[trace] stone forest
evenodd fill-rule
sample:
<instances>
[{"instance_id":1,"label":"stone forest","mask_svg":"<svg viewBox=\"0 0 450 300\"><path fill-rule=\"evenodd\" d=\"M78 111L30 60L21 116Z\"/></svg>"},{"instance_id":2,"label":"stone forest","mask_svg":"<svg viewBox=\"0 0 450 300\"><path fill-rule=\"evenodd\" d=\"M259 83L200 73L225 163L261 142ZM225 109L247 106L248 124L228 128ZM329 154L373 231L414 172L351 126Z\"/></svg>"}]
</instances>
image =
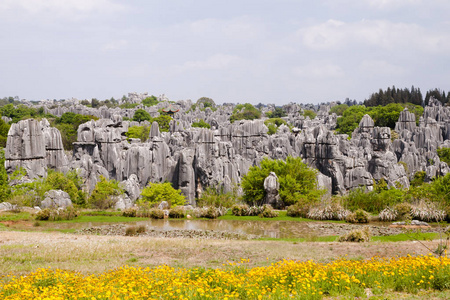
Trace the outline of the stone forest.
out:
<instances>
[{"instance_id":1,"label":"stone forest","mask_svg":"<svg viewBox=\"0 0 450 300\"><path fill-rule=\"evenodd\" d=\"M0 142L3 149L0 156L0 299L15 299L329 299L343 296L369 298L392 293L394 299L417 295L432 299L448 299L450 263L447 252L450 242L450 97L439 90L430 91L423 100L419 89L393 89L375 93L363 103L350 100L316 104L290 103L285 105L216 103L212 98L172 101L162 94L158 97L144 93L130 93L118 100L77 99L30 101L11 97L0 99Z\"/></svg>"}]
</instances>

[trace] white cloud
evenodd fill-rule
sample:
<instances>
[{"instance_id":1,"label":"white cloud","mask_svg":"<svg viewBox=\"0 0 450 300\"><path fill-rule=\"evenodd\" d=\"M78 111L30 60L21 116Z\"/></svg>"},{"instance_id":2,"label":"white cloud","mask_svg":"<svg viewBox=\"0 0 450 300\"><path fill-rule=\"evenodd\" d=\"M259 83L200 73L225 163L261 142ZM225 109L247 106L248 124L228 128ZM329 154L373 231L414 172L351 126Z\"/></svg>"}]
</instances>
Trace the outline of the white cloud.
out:
<instances>
[{"instance_id":1,"label":"white cloud","mask_svg":"<svg viewBox=\"0 0 450 300\"><path fill-rule=\"evenodd\" d=\"M363 60L359 67L362 73L363 74L367 74L372 77L387 76L391 77L405 75L406 71L403 67L393 64L383 60Z\"/></svg>"},{"instance_id":2,"label":"white cloud","mask_svg":"<svg viewBox=\"0 0 450 300\"><path fill-rule=\"evenodd\" d=\"M195 21L188 24L187 28L195 35L206 36L221 36L228 39L239 39L243 40L248 39L254 39L263 35L264 31L264 26L258 21L249 17L236 17L238 18L226 19L217 19L209 18Z\"/></svg>"},{"instance_id":3,"label":"white cloud","mask_svg":"<svg viewBox=\"0 0 450 300\"><path fill-rule=\"evenodd\" d=\"M35 17L40 15L50 18L58 18L77 19L82 18L93 13L113 13L119 11L124 10L125 6L116 3L109 0L2 0L0 3L0 13L7 14L11 12L17 13L21 16L25 16L22 14L27 14Z\"/></svg>"},{"instance_id":4,"label":"white cloud","mask_svg":"<svg viewBox=\"0 0 450 300\"><path fill-rule=\"evenodd\" d=\"M345 48L349 48L357 46L367 46L389 50L395 49L404 51L417 50L425 52L446 52L450 50L450 32L444 30L440 31L433 31L412 23L396 23L385 20L366 20L350 23L346 23L334 20L329 20L321 24L301 29L297 33L302 40L303 44L309 48L316 50L328 50L333 51Z\"/></svg>"},{"instance_id":5,"label":"white cloud","mask_svg":"<svg viewBox=\"0 0 450 300\"><path fill-rule=\"evenodd\" d=\"M128 41L123 39L115 41L113 41L108 43L103 46L103 50L106 51L113 51L125 48L128 44Z\"/></svg>"},{"instance_id":6,"label":"white cloud","mask_svg":"<svg viewBox=\"0 0 450 300\"><path fill-rule=\"evenodd\" d=\"M322 79L327 79L340 78L344 77L345 73L341 67L335 64L321 61L314 61L316 62L311 62L305 65L301 66L294 67L292 70L294 75L301 77L307 78Z\"/></svg>"},{"instance_id":7,"label":"white cloud","mask_svg":"<svg viewBox=\"0 0 450 300\"><path fill-rule=\"evenodd\" d=\"M175 67L176 71L181 72L187 71L204 70L219 70L227 68L238 61L239 57L231 55L223 54L218 54L211 56L204 60L188 61L179 66Z\"/></svg>"}]
</instances>

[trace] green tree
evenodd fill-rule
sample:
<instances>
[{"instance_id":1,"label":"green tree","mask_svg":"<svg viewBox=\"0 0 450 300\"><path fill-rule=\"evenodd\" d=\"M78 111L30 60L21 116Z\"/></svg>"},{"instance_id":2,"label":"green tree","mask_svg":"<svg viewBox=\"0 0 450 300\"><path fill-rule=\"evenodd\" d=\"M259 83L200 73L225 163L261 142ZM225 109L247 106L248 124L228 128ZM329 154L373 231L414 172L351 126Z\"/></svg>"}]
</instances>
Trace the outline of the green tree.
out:
<instances>
[{"instance_id":1,"label":"green tree","mask_svg":"<svg viewBox=\"0 0 450 300\"><path fill-rule=\"evenodd\" d=\"M124 192L122 188L120 188L118 181L112 179L110 180L106 179L104 176L100 176L100 181L96 185L88 200L88 204L92 207L103 209L111 208L115 204L111 196L115 196L122 195Z\"/></svg>"},{"instance_id":2,"label":"green tree","mask_svg":"<svg viewBox=\"0 0 450 300\"><path fill-rule=\"evenodd\" d=\"M318 189L317 185L316 174L317 171L309 167L303 163L301 158L287 157L286 161L280 160L271 160L267 158L263 159L259 167L255 166L251 167L248 173L242 179L241 185L244 192L243 198L249 205L262 205L265 196L264 183L265 178L273 171L277 176L280 184L279 194L281 199L286 206L294 204L300 201L304 201L310 203L317 201L324 192Z\"/></svg>"},{"instance_id":3,"label":"green tree","mask_svg":"<svg viewBox=\"0 0 450 300\"><path fill-rule=\"evenodd\" d=\"M233 111L233 113L231 117L230 118L230 122L232 123L237 120L252 120L261 118L261 112L256 108L252 105L248 103L244 104L238 104Z\"/></svg>"},{"instance_id":4,"label":"green tree","mask_svg":"<svg viewBox=\"0 0 450 300\"><path fill-rule=\"evenodd\" d=\"M277 107L273 110L275 111L270 111L266 113L266 117L271 118L280 118L285 117L287 116L284 110L280 107Z\"/></svg>"},{"instance_id":5,"label":"green tree","mask_svg":"<svg viewBox=\"0 0 450 300\"><path fill-rule=\"evenodd\" d=\"M144 142L148 140L150 131L150 126L133 126L129 128L126 134L127 137L130 138L137 138L141 139L142 142Z\"/></svg>"},{"instance_id":6,"label":"green tree","mask_svg":"<svg viewBox=\"0 0 450 300\"><path fill-rule=\"evenodd\" d=\"M181 191L172 187L171 183L166 182L164 183L150 183L142 190L141 194L142 198L141 201L150 203L152 205L156 205L163 201L167 201L171 207L180 205L184 205L186 200L184 196L182 195Z\"/></svg>"},{"instance_id":7,"label":"green tree","mask_svg":"<svg viewBox=\"0 0 450 300\"><path fill-rule=\"evenodd\" d=\"M5 148L6 147L7 137L10 127L10 125L5 123L1 118L0 120L0 146L1 148Z\"/></svg>"},{"instance_id":8,"label":"green tree","mask_svg":"<svg viewBox=\"0 0 450 300\"><path fill-rule=\"evenodd\" d=\"M170 122L172 121L172 117L168 115L162 114L163 115L159 115L159 116L152 119L151 122L155 121L158 123L160 131L163 132L168 132L170 128Z\"/></svg>"},{"instance_id":9,"label":"green tree","mask_svg":"<svg viewBox=\"0 0 450 300\"><path fill-rule=\"evenodd\" d=\"M206 123L203 119L201 119L197 122L193 122L191 126L193 127L206 128L210 129L211 128L210 124Z\"/></svg>"},{"instance_id":10,"label":"green tree","mask_svg":"<svg viewBox=\"0 0 450 300\"><path fill-rule=\"evenodd\" d=\"M137 109L133 117L133 121L141 122L147 120L147 121L151 121L152 118L151 117L149 113L143 109Z\"/></svg>"},{"instance_id":11,"label":"green tree","mask_svg":"<svg viewBox=\"0 0 450 300\"><path fill-rule=\"evenodd\" d=\"M312 120L313 119L315 118L317 114L314 111L310 110L304 110L303 116L304 114L305 118L308 117Z\"/></svg>"},{"instance_id":12,"label":"green tree","mask_svg":"<svg viewBox=\"0 0 450 300\"><path fill-rule=\"evenodd\" d=\"M8 176L5 167L5 154L3 149L1 149L0 152L0 202L2 202L6 201L9 197L11 193L10 187L8 184Z\"/></svg>"},{"instance_id":13,"label":"green tree","mask_svg":"<svg viewBox=\"0 0 450 300\"><path fill-rule=\"evenodd\" d=\"M268 134L270 135L274 134L278 131L278 127L284 124L285 125L287 125L287 122L284 120L280 118L270 118L272 119L265 120L264 123L268 128Z\"/></svg>"},{"instance_id":14,"label":"green tree","mask_svg":"<svg viewBox=\"0 0 450 300\"><path fill-rule=\"evenodd\" d=\"M440 147L442 148L437 149L437 153L441 161L446 163L450 165L450 148Z\"/></svg>"},{"instance_id":15,"label":"green tree","mask_svg":"<svg viewBox=\"0 0 450 300\"><path fill-rule=\"evenodd\" d=\"M335 113L339 116L342 116L343 114L349 107L347 104L342 104L334 106L330 109L330 114Z\"/></svg>"},{"instance_id":16,"label":"green tree","mask_svg":"<svg viewBox=\"0 0 450 300\"><path fill-rule=\"evenodd\" d=\"M155 96L153 95L148 97L143 100L142 99L142 103L143 105L148 107L153 106L158 104L159 102Z\"/></svg>"}]
</instances>

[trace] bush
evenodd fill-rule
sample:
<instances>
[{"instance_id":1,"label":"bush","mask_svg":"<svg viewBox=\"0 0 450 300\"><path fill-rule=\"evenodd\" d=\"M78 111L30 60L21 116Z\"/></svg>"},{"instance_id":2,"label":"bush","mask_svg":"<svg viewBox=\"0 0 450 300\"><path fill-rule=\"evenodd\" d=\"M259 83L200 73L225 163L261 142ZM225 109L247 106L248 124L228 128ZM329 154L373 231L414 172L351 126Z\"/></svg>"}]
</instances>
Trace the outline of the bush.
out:
<instances>
[{"instance_id":1,"label":"bush","mask_svg":"<svg viewBox=\"0 0 450 300\"><path fill-rule=\"evenodd\" d=\"M411 219L411 211L412 207L410 203L404 202L405 203L400 203L394 206L395 211L398 213L397 220Z\"/></svg>"},{"instance_id":2,"label":"bush","mask_svg":"<svg viewBox=\"0 0 450 300\"><path fill-rule=\"evenodd\" d=\"M183 207L179 206L172 208L169 211L169 218L184 218L186 217L186 213Z\"/></svg>"},{"instance_id":3,"label":"bush","mask_svg":"<svg viewBox=\"0 0 450 300\"><path fill-rule=\"evenodd\" d=\"M112 196L118 196L124 193L123 189L119 187L119 182L113 179L109 180L102 176L100 176L100 181L96 185L88 201L90 206L101 209L107 209L112 207L115 203L115 202Z\"/></svg>"},{"instance_id":4,"label":"bush","mask_svg":"<svg viewBox=\"0 0 450 300\"><path fill-rule=\"evenodd\" d=\"M259 217L266 218L273 218L278 216L278 212L273 209L272 206L265 204L264 206L263 204L262 210L258 215Z\"/></svg>"},{"instance_id":5,"label":"bush","mask_svg":"<svg viewBox=\"0 0 450 300\"><path fill-rule=\"evenodd\" d=\"M398 219L398 211L392 208L388 207L386 208L380 212L379 217L380 221L386 221L390 222L394 221Z\"/></svg>"},{"instance_id":6,"label":"bush","mask_svg":"<svg viewBox=\"0 0 450 300\"><path fill-rule=\"evenodd\" d=\"M140 142L145 142L148 140L150 131L150 126L134 126L130 127L126 133L125 133L128 138L138 138L142 141Z\"/></svg>"},{"instance_id":7,"label":"bush","mask_svg":"<svg viewBox=\"0 0 450 300\"><path fill-rule=\"evenodd\" d=\"M153 206L158 204L163 201L167 201L172 208L179 205L184 205L186 201L185 197L181 193L181 191L172 187L171 183L165 182L167 183L150 183L142 190L141 195L142 197L140 202L146 202Z\"/></svg>"},{"instance_id":8,"label":"bush","mask_svg":"<svg viewBox=\"0 0 450 300\"><path fill-rule=\"evenodd\" d=\"M152 120L151 116L148 112L143 109L139 109L134 113L133 120L134 121L140 122L145 121L150 121Z\"/></svg>"},{"instance_id":9,"label":"bush","mask_svg":"<svg viewBox=\"0 0 450 300\"><path fill-rule=\"evenodd\" d=\"M286 161L280 160L272 160L265 158L262 160L260 166L255 166L251 167L246 175L242 179L241 185L244 193L243 200L250 205L263 205L265 194L264 185L264 181L270 172L275 172L278 178L280 185L279 193L281 201L287 206L292 205L298 202L304 202L309 204L317 202L325 191L317 189L316 171L302 162L302 158L287 157Z\"/></svg>"},{"instance_id":10,"label":"bush","mask_svg":"<svg viewBox=\"0 0 450 300\"><path fill-rule=\"evenodd\" d=\"M129 208L122 211L122 216L127 217L136 217L137 210L134 208Z\"/></svg>"},{"instance_id":11,"label":"bush","mask_svg":"<svg viewBox=\"0 0 450 300\"><path fill-rule=\"evenodd\" d=\"M165 214L163 210L155 208L150 210L149 211L149 217L153 219L164 219ZM140 216L140 214L138 211L138 216Z\"/></svg>"},{"instance_id":12,"label":"bush","mask_svg":"<svg viewBox=\"0 0 450 300\"><path fill-rule=\"evenodd\" d=\"M310 206L306 204L302 203L297 203L293 205L287 207L287 216L295 217L299 217L306 218L307 216L307 214L310 208Z\"/></svg>"},{"instance_id":13,"label":"bush","mask_svg":"<svg viewBox=\"0 0 450 300\"><path fill-rule=\"evenodd\" d=\"M370 240L370 231L368 227L363 228L365 229L356 229L343 236L339 237L339 242L369 242Z\"/></svg>"},{"instance_id":14,"label":"bush","mask_svg":"<svg viewBox=\"0 0 450 300\"><path fill-rule=\"evenodd\" d=\"M346 221L352 223L368 223L370 218L370 215L365 211L361 209L358 209L358 210L352 213L347 216Z\"/></svg>"},{"instance_id":15,"label":"bush","mask_svg":"<svg viewBox=\"0 0 450 300\"><path fill-rule=\"evenodd\" d=\"M159 102L155 96L153 95L151 96L150 96L142 100L142 103L143 105L148 107L153 106L158 104Z\"/></svg>"},{"instance_id":16,"label":"bush","mask_svg":"<svg viewBox=\"0 0 450 300\"><path fill-rule=\"evenodd\" d=\"M343 197L344 204L351 210L362 209L372 213L378 213L386 207L395 205L404 201L404 196L405 192L399 189L393 188L388 189L384 181L380 181L380 183L375 185L373 191L366 191L365 188L358 188L350 192L347 196Z\"/></svg>"},{"instance_id":17,"label":"bush","mask_svg":"<svg viewBox=\"0 0 450 300\"><path fill-rule=\"evenodd\" d=\"M137 233L137 228L134 226L130 226L126 228L125 233L126 236L135 236Z\"/></svg>"},{"instance_id":18,"label":"bush","mask_svg":"<svg viewBox=\"0 0 450 300\"><path fill-rule=\"evenodd\" d=\"M146 227L145 225L141 225L139 226L138 226L136 231L138 235L139 234L147 232L146 231Z\"/></svg>"},{"instance_id":19,"label":"bush","mask_svg":"<svg viewBox=\"0 0 450 300\"><path fill-rule=\"evenodd\" d=\"M243 205L233 205L231 209L233 215L236 216L244 216L248 215L249 206L245 204L241 204Z\"/></svg>"},{"instance_id":20,"label":"bush","mask_svg":"<svg viewBox=\"0 0 450 300\"><path fill-rule=\"evenodd\" d=\"M261 112L256 108L252 105L248 103L244 104L238 104L233 111L233 113L230 119L231 124L237 120L249 120L260 119L261 117Z\"/></svg>"},{"instance_id":21,"label":"bush","mask_svg":"<svg viewBox=\"0 0 450 300\"><path fill-rule=\"evenodd\" d=\"M441 161L447 163L449 166L450 164L450 148L440 147L442 148L437 149L437 153Z\"/></svg>"},{"instance_id":22,"label":"bush","mask_svg":"<svg viewBox=\"0 0 450 300\"><path fill-rule=\"evenodd\" d=\"M413 205L411 208L411 213L412 217L418 219L422 221L431 222L439 222L443 221L446 217L446 211L444 210L439 209L436 204L428 201L422 201L417 204L418 205Z\"/></svg>"},{"instance_id":23,"label":"bush","mask_svg":"<svg viewBox=\"0 0 450 300\"><path fill-rule=\"evenodd\" d=\"M193 122L191 126L193 127L204 128L210 129L211 127L211 125L207 123L202 119L201 119L197 122Z\"/></svg>"},{"instance_id":24,"label":"bush","mask_svg":"<svg viewBox=\"0 0 450 300\"><path fill-rule=\"evenodd\" d=\"M278 131L278 127L284 124L285 125L287 125L287 122L280 118L270 118L272 119L265 120L264 123L268 128L269 129L268 134L270 135L274 134Z\"/></svg>"},{"instance_id":25,"label":"bush","mask_svg":"<svg viewBox=\"0 0 450 300\"><path fill-rule=\"evenodd\" d=\"M344 220L350 215L350 211L349 211L345 209L340 205L335 203L327 205L326 205L322 207L312 208L311 208L307 214L307 217L311 219L318 220Z\"/></svg>"},{"instance_id":26,"label":"bush","mask_svg":"<svg viewBox=\"0 0 450 300\"><path fill-rule=\"evenodd\" d=\"M223 208L219 208L212 206L207 207L195 208L193 212L194 214L197 218L201 218L216 219L216 218L225 214L226 214L227 209Z\"/></svg>"},{"instance_id":27,"label":"bush","mask_svg":"<svg viewBox=\"0 0 450 300\"><path fill-rule=\"evenodd\" d=\"M234 187L232 191L224 194L223 189L218 189L209 185L202 193L201 198L197 199L197 206L201 207L206 206L224 207L229 208L236 204L239 199L237 187Z\"/></svg>"},{"instance_id":28,"label":"bush","mask_svg":"<svg viewBox=\"0 0 450 300\"><path fill-rule=\"evenodd\" d=\"M36 213L35 220L50 221L71 220L76 218L77 216L78 218L78 212L75 208L71 207L67 207L65 208L51 209L47 208L39 211Z\"/></svg>"}]
</instances>

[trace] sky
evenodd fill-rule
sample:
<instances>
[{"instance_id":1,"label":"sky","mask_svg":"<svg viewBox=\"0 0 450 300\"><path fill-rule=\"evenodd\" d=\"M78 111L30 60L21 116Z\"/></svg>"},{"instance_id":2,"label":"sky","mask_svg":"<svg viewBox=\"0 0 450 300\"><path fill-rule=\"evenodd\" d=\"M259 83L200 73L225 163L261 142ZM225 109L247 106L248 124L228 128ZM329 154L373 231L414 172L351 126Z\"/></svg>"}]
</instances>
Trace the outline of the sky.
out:
<instances>
[{"instance_id":1,"label":"sky","mask_svg":"<svg viewBox=\"0 0 450 300\"><path fill-rule=\"evenodd\" d=\"M381 88L393 87L404 88L419 87L423 93L430 89L450 90L450 0L318 0L314 1L292 0L131 0L127 1L107 0L0 0L0 97L16 96L29 100L56 99L100 99L119 98L131 92L146 92L157 96L164 93L170 100L196 100L201 97L210 97L217 103L273 103L279 105L290 103L315 103L353 99L362 101Z\"/></svg>"}]
</instances>

